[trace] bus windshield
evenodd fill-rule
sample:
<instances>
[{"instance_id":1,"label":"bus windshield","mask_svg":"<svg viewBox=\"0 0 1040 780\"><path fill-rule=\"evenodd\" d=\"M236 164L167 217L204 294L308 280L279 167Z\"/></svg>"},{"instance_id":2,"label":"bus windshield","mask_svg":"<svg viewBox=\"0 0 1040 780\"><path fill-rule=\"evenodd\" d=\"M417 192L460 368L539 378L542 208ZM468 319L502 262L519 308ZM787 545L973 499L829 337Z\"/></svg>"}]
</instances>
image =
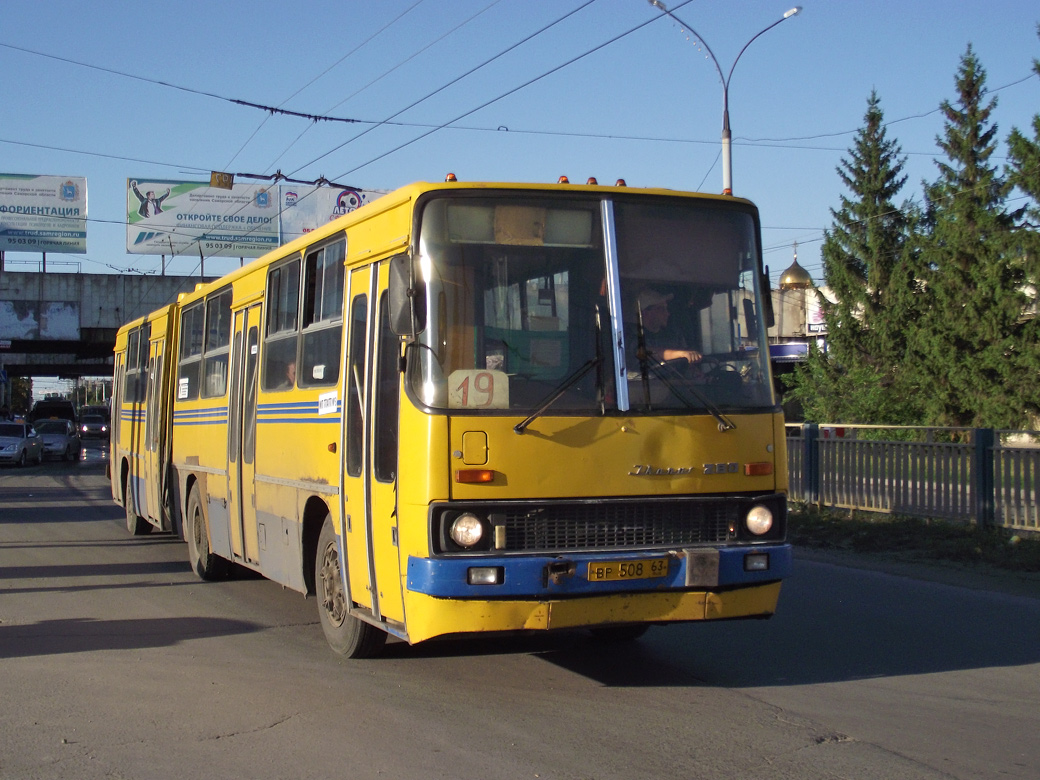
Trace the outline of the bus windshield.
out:
<instances>
[{"instance_id":1,"label":"bus windshield","mask_svg":"<svg viewBox=\"0 0 1040 780\"><path fill-rule=\"evenodd\" d=\"M508 197L439 197L428 202L422 212L419 252L428 315L408 377L414 394L428 407L528 415L551 402L551 414L694 413L764 409L774 406L759 285L757 234L752 210L679 198L544 196L524 198L513 193Z\"/></svg>"}]
</instances>

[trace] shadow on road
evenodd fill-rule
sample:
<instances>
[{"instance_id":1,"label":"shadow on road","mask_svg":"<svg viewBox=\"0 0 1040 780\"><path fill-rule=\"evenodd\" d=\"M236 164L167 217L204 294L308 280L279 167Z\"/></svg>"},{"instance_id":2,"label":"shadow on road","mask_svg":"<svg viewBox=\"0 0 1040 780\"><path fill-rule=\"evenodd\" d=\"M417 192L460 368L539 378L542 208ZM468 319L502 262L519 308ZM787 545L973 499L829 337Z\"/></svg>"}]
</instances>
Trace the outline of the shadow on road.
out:
<instances>
[{"instance_id":1,"label":"shadow on road","mask_svg":"<svg viewBox=\"0 0 1040 780\"><path fill-rule=\"evenodd\" d=\"M874 571L803 562L783 588L777 615L770 620L695 623L654 627L639 641L607 643L581 631L524 636L440 640L412 647L398 642L387 647L386 656L392 659L520 654L532 655L610 687L759 687L804 685L1040 663L1040 600L917 580Z\"/></svg>"},{"instance_id":2,"label":"shadow on road","mask_svg":"<svg viewBox=\"0 0 1040 780\"><path fill-rule=\"evenodd\" d=\"M106 650L138 649L171 646L187 640L250 633L262 630L263 626L243 621L200 617L196 618L160 618L113 620L97 620L82 618L48 620L29 625L0 626L0 658L29 657Z\"/></svg>"},{"instance_id":3,"label":"shadow on road","mask_svg":"<svg viewBox=\"0 0 1040 780\"><path fill-rule=\"evenodd\" d=\"M543 653L542 658L611 686L700 686L754 687L802 685L985 668L1021 666L1040 663L1040 601L838 566L802 563L784 587L778 612L771 620L676 625L652 629L642 640L625 645L597 646L591 640Z\"/></svg>"}]
</instances>

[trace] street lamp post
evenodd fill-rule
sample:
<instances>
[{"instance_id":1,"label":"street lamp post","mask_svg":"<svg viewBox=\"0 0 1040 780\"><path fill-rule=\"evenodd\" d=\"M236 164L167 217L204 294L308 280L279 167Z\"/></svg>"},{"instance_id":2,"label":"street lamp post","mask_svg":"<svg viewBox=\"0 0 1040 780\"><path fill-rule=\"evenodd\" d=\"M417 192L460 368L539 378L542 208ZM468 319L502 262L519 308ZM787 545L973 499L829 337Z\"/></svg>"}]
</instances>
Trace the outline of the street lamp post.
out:
<instances>
[{"instance_id":1,"label":"street lamp post","mask_svg":"<svg viewBox=\"0 0 1040 780\"><path fill-rule=\"evenodd\" d=\"M744 45L731 65L728 74L724 76L718 61L704 38L689 25L676 16L659 0L647 0L650 4L689 30L697 38L709 55L717 71L723 86L723 121L721 141L722 145L723 179L723 194L732 195L732 174L731 135L728 105L728 92L730 80L736 65L740 58L750 45L759 37L787 19L796 15L801 11L801 6L792 8L779 19L757 33Z\"/></svg>"}]
</instances>

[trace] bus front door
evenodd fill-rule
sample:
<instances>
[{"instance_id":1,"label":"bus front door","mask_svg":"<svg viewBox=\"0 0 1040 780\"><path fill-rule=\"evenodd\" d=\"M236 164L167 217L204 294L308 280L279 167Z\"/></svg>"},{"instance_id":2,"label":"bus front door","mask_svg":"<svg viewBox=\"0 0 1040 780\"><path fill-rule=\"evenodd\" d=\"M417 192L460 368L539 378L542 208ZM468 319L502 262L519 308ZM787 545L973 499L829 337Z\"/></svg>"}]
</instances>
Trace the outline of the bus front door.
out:
<instances>
[{"instance_id":1,"label":"bus front door","mask_svg":"<svg viewBox=\"0 0 1040 780\"><path fill-rule=\"evenodd\" d=\"M233 558L254 565L259 565L259 546L255 507L253 502L255 475L255 456L256 400L260 306L254 305L244 310L235 312L231 360L231 395L229 403L228 462L228 482L230 536Z\"/></svg>"},{"instance_id":2,"label":"bus front door","mask_svg":"<svg viewBox=\"0 0 1040 780\"><path fill-rule=\"evenodd\" d=\"M351 271L348 286L349 295L346 370L343 377L345 417L342 505L344 518L341 541L347 563L347 582L353 602L370 609L376 618L404 623L396 518L396 447L393 455L394 467L389 474L385 468L387 436L381 426L386 423L386 377L380 367L387 361L380 360L396 347L396 338L385 339L381 325L385 315L377 316L380 289L386 289L386 265L380 269L366 267ZM393 408L393 436L396 441L396 412ZM393 382L399 382L395 356Z\"/></svg>"}]
</instances>

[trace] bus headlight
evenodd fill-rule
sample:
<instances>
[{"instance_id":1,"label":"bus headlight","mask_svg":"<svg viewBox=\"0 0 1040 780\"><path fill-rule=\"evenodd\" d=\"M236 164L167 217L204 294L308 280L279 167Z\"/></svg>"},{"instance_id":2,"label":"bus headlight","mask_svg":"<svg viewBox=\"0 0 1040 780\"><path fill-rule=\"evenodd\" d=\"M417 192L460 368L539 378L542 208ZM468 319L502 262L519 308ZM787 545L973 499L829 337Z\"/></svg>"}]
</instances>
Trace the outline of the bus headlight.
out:
<instances>
[{"instance_id":1,"label":"bus headlight","mask_svg":"<svg viewBox=\"0 0 1040 780\"><path fill-rule=\"evenodd\" d=\"M745 519L745 525L748 531L754 535L760 536L769 532L773 525L774 520L772 511L766 506L759 504L750 509Z\"/></svg>"},{"instance_id":2,"label":"bus headlight","mask_svg":"<svg viewBox=\"0 0 1040 780\"><path fill-rule=\"evenodd\" d=\"M484 525L480 518L471 513L467 512L460 515L452 521L449 531L449 536L454 543L463 548L471 548L479 544L484 534Z\"/></svg>"}]
</instances>

